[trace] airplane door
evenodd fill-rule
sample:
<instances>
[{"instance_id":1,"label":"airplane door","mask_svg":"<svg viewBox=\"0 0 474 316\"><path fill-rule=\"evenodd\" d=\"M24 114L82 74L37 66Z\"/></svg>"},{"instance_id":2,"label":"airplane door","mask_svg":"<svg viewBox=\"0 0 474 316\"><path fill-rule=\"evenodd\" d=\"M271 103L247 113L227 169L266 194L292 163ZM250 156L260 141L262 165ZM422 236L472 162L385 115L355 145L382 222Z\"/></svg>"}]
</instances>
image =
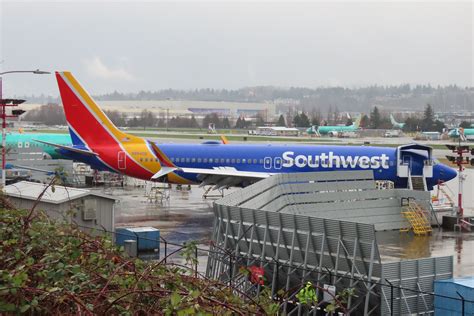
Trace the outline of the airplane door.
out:
<instances>
[{"instance_id":1,"label":"airplane door","mask_svg":"<svg viewBox=\"0 0 474 316\"><path fill-rule=\"evenodd\" d=\"M270 157L265 157L264 160L264 168L267 169L271 169L272 167L272 158Z\"/></svg>"},{"instance_id":2,"label":"airplane door","mask_svg":"<svg viewBox=\"0 0 474 316\"><path fill-rule=\"evenodd\" d=\"M126 169L126 153L123 151L119 151L118 154L118 169L122 170Z\"/></svg>"},{"instance_id":3,"label":"airplane door","mask_svg":"<svg viewBox=\"0 0 474 316\"><path fill-rule=\"evenodd\" d=\"M280 157L275 157L274 160L274 168L277 169L281 169L282 167L282 158Z\"/></svg>"},{"instance_id":4,"label":"airplane door","mask_svg":"<svg viewBox=\"0 0 474 316\"><path fill-rule=\"evenodd\" d=\"M407 155L404 155L403 158L403 163L404 165L408 165L410 169L411 167L411 156Z\"/></svg>"}]
</instances>

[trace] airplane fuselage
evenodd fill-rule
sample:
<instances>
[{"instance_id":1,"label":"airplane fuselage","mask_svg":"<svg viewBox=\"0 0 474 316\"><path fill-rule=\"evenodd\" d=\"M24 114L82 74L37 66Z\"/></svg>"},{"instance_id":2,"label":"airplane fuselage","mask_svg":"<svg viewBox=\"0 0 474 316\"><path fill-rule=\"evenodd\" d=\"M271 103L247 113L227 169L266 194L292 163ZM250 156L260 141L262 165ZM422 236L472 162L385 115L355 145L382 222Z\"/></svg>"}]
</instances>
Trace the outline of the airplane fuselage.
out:
<instances>
[{"instance_id":1,"label":"airplane fuselage","mask_svg":"<svg viewBox=\"0 0 474 316\"><path fill-rule=\"evenodd\" d=\"M406 187L406 179L397 178L397 149L388 147L345 146L323 145L314 146L308 145L260 145L238 144L159 144L162 151L178 168L202 168L206 169L219 168L234 168L238 171L258 172L271 174L282 173L348 170L373 170L375 180L386 180L393 181L396 186ZM96 148L99 157L85 157L81 155L69 155L73 158L84 162L99 170L109 170L145 180L150 180L156 170L160 168L160 163L147 146L137 145L131 152L133 156L120 154L108 147ZM197 174L181 172L178 170L167 176L166 182L181 184L199 184L203 179ZM149 168L138 169L132 172L127 168L131 159L142 165L148 164ZM441 176L435 165L434 178L427 178L428 185L435 185ZM121 160L114 168L110 168L111 164L103 164L117 159Z\"/></svg>"}]
</instances>

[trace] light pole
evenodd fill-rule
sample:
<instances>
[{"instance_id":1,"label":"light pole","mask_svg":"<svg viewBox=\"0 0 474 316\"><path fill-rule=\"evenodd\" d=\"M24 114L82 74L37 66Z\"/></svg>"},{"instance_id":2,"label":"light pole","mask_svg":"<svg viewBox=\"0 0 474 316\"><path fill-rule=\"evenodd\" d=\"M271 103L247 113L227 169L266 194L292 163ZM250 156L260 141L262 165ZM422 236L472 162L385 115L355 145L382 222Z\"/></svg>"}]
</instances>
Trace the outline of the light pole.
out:
<instances>
[{"instance_id":1,"label":"light pole","mask_svg":"<svg viewBox=\"0 0 474 316\"><path fill-rule=\"evenodd\" d=\"M1 72L0 75L0 104L1 108L2 128L2 171L1 188L4 189L6 184L6 168L5 170L6 162L6 121L7 117L14 117L14 115L8 116L6 114L6 106L16 106L21 103L22 100L4 100L2 90L3 89L2 76L6 74L17 73L22 73L45 74L50 74L50 72L42 71L38 69L36 70L17 70Z\"/></svg>"}]
</instances>

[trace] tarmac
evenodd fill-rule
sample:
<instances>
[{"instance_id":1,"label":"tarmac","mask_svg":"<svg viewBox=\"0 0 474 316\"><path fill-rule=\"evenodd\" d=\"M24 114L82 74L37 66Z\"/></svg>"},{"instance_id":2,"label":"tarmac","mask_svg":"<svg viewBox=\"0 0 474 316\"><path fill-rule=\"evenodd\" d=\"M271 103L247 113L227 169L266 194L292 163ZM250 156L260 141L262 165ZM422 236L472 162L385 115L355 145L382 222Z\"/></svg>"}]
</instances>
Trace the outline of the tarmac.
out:
<instances>
[{"instance_id":1,"label":"tarmac","mask_svg":"<svg viewBox=\"0 0 474 316\"><path fill-rule=\"evenodd\" d=\"M191 241L198 241L199 247L206 249L211 238L213 225L213 215L212 204L215 199L206 199L202 197L204 189L193 185L189 191L186 186L181 190L177 190L175 185L169 192L169 200L162 201L164 203L150 201L146 193L151 189L147 187L137 187L130 186L123 188L108 188L105 193L113 195L120 200L116 207L116 227L127 227L150 226L160 229L161 236L170 243L181 244ZM403 233L396 231L377 232L377 240L382 258L389 261L394 260L450 255L454 255L454 270L455 276L463 276L474 275L474 233L460 233L434 228L431 236L415 236L411 233ZM468 214L473 214L474 201L472 194L467 194L464 201ZM469 170L465 188L473 188L474 170ZM200 266L199 270L204 271L207 260L205 253L200 253ZM455 192L457 187L457 181L453 180L448 184ZM233 188L225 191L225 195L239 188Z\"/></svg>"}]
</instances>

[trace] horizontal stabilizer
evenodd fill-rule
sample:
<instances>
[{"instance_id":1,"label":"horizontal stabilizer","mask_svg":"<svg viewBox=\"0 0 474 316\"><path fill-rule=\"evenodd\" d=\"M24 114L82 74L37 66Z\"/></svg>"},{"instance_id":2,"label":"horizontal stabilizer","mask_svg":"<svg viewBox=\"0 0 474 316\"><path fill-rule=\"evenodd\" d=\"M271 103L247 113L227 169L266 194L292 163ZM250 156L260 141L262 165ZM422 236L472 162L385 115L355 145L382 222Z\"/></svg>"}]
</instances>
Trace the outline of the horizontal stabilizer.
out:
<instances>
[{"instance_id":1,"label":"horizontal stabilizer","mask_svg":"<svg viewBox=\"0 0 474 316\"><path fill-rule=\"evenodd\" d=\"M39 140L32 139L34 141L48 145L65 150L85 155L92 156L98 156L98 154L94 152L69 146L66 146L48 142Z\"/></svg>"},{"instance_id":2,"label":"horizontal stabilizer","mask_svg":"<svg viewBox=\"0 0 474 316\"><path fill-rule=\"evenodd\" d=\"M55 172L50 170L43 169L27 166L12 164L7 164L6 167L8 169L14 169L14 168L18 169L22 169L27 170L40 172L48 174L55 174Z\"/></svg>"},{"instance_id":3,"label":"horizontal stabilizer","mask_svg":"<svg viewBox=\"0 0 474 316\"><path fill-rule=\"evenodd\" d=\"M151 179L154 180L162 177L174 171L178 170L178 168L172 167L165 167L163 166L157 173L153 175Z\"/></svg>"}]
</instances>

